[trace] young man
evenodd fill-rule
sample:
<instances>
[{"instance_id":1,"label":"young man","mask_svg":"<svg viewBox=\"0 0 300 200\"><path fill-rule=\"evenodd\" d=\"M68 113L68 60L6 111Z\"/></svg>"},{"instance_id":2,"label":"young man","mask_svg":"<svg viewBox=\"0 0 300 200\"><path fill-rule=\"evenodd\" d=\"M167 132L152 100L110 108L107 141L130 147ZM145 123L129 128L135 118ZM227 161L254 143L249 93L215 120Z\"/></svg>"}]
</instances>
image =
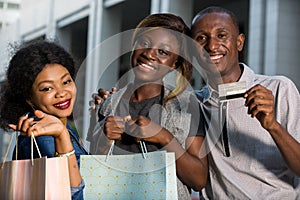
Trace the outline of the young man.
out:
<instances>
[{"instance_id":1,"label":"young man","mask_svg":"<svg viewBox=\"0 0 300 200\"><path fill-rule=\"evenodd\" d=\"M300 108L300 95L293 82L284 76L267 76L255 74L246 64L240 63L238 54L243 48L245 36L239 33L236 16L228 10L218 7L209 7L199 12L195 17L192 23L192 36L197 44L197 56L200 64L207 73L207 85L199 91L195 91L199 98L205 117L201 123L206 123L206 141L208 145L209 175L207 186L203 191L203 197L211 199L296 199L300 198ZM226 83L246 83L244 98L222 101L219 94L218 86ZM105 98L110 92L99 89L99 95ZM94 96L96 103L101 104L100 97Z\"/></svg>"},{"instance_id":2,"label":"young man","mask_svg":"<svg viewBox=\"0 0 300 200\"><path fill-rule=\"evenodd\" d=\"M201 90L196 92L199 96L205 116L206 129L206 139L209 149L209 180L203 195L210 199L295 199L300 198L300 183L299 179L300 171L300 98L299 93L292 81L285 77L279 76L267 76L255 74L247 65L239 62L238 54L243 48L245 36L239 33L237 20L233 13L225 9L217 7L210 7L203 10L196 15L192 23L192 37L197 43L197 55L200 64L207 73L207 85ZM247 90L242 98L222 101L219 96L218 85L226 83L245 82Z\"/></svg>"}]
</instances>

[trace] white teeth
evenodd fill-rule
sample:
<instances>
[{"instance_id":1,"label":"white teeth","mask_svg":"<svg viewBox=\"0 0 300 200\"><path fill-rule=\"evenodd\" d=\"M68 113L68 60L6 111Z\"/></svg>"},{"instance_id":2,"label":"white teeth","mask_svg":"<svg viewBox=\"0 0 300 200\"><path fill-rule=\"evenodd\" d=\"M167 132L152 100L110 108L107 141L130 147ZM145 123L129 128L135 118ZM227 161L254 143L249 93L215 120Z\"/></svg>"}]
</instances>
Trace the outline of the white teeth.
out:
<instances>
[{"instance_id":1,"label":"white teeth","mask_svg":"<svg viewBox=\"0 0 300 200\"><path fill-rule=\"evenodd\" d=\"M154 68L146 64L141 64L142 67L153 70Z\"/></svg>"},{"instance_id":2,"label":"white teeth","mask_svg":"<svg viewBox=\"0 0 300 200\"><path fill-rule=\"evenodd\" d=\"M223 57L223 55L213 55L215 56L210 56L211 61L212 60L216 60L219 59Z\"/></svg>"},{"instance_id":3,"label":"white teeth","mask_svg":"<svg viewBox=\"0 0 300 200\"><path fill-rule=\"evenodd\" d=\"M65 105L69 102L65 102L61 104L58 104L59 107L60 105L60 107Z\"/></svg>"}]
</instances>

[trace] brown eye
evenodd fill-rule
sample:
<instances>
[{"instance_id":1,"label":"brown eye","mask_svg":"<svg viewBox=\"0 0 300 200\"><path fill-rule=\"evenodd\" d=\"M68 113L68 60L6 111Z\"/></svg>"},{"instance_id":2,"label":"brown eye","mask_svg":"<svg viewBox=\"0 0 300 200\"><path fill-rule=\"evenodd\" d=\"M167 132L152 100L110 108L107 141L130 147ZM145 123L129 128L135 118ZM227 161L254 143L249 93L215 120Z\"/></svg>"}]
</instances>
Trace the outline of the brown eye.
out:
<instances>
[{"instance_id":1,"label":"brown eye","mask_svg":"<svg viewBox=\"0 0 300 200\"><path fill-rule=\"evenodd\" d=\"M196 41L200 43L204 43L207 39L208 38L204 35L200 35L196 37Z\"/></svg>"},{"instance_id":2,"label":"brown eye","mask_svg":"<svg viewBox=\"0 0 300 200\"><path fill-rule=\"evenodd\" d=\"M151 46L150 42L146 41L148 40L141 39L140 40L139 39L137 43L140 47L145 48L150 48Z\"/></svg>"},{"instance_id":3,"label":"brown eye","mask_svg":"<svg viewBox=\"0 0 300 200\"><path fill-rule=\"evenodd\" d=\"M168 55L168 51L162 49L158 49L158 53L161 55Z\"/></svg>"},{"instance_id":4,"label":"brown eye","mask_svg":"<svg viewBox=\"0 0 300 200\"><path fill-rule=\"evenodd\" d=\"M216 36L219 36L217 37L221 39L226 38L227 35L223 33L221 33Z\"/></svg>"},{"instance_id":5,"label":"brown eye","mask_svg":"<svg viewBox=\"0 0 300 200\"><path fill-rule=\"evenodd\" d=\"M45 87L39 90L42 91L46 91L44 92L50 91L53 89L50 87Z\"/></svg>"},{"instance_id":6,"label":"brown eye","mask_svg":"<svg viewBox=\"0 0 300 200\"><path fill-rule=\"evenodd\" d=\"M70 79L68 80L63 82L64 85L66 85L72 82L72 80Z\"/></svg>"}]
</instances>

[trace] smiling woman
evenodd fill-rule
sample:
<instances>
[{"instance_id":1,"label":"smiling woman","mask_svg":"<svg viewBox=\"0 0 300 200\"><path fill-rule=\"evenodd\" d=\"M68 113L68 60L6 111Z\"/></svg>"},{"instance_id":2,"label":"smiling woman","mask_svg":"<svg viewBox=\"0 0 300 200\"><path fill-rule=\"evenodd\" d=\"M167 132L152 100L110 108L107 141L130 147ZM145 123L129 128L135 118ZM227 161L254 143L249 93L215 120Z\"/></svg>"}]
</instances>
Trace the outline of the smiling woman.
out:
<instances>
[{"instance_id":1,"label":"smiling woman","mask_svg":"<svg viewBox=\"0 0 300 200\"><path fill-rule=\"evenodd\" d=\"M32 86L32 97L26 102L33 107L36 107L59 118L65 118L71 115L76 95L76 87L72 78L70 74L66 68L59 64L47 64L43 70L38 74Z\"/></svg>"},{"instance_id":2,"label":"smiling woman","mask_svg":"<svg viewBox=\"0 0 300 200\"><path fill-rule=\"evenodd\" d=\"M155 30L150 30L139 37L135 43L134 50L132 54L132 67L133 65L136 80L143 82L149 82L151 81L160 85L162 85L162 81L164 76L169 72L177 68L176 64L177 62L179 51L179 43L176 37L170 30L166 29L153 29Z\"/></svg>"},{"instance_id":3,"label":"smiling woman","mask_svg":"<svg viewBox=\"0 0 300 200\"><path fill-rule=\"evenodd\" d=\"M68 156L69 174L71 187L72 199L82 199L84 184L79 171L79 156L87 153L80 144L78 136L67 124L67 119L72 113L76 95L76 86L74 82L76 71L73 59L64 49L55 43L44 41L23 46L17 51L10 61L7 72L7 78L1 89L0 103L1 107L0 112L0 125L4 130L12 129L21 133L18 137L18 146L17 159L31 159L31 141L29 136L34 133L41 155L50 158L56 156ZM39 157L37 150L34 148L34 158Z\"/></svg>"},{"instance_id":4,"label":"smiling woman","mask_svg":"<svg viewBox=\"0 0 300 200\"><path fill-rule=\"evenodd\" d=\"M199 118L200 112L198 102L192 91L188 89L188 85L192 69L191 65L188 61L190 56L188 49L190 48L189 43L190 30L181 18L172 14L163 14L161 13L148 16L140 22L133 33L132 44L131 65L134 76L134 80L128 83L125 87L120 89L103 102L99 111L100 122L99 123L100 129L91 129L101 131L94 134L95 138L99 134L99 139L91 142L91 152L97 154L106 154L109 150L112 144L114 144L113 154L128 154L141 152L139 141L144 140L147 151L155 151L166 150L169 152L175 152L176 160L178 195L179 199L191 199L189 188L196 190L202 189L206 183L207 173L207 162L205 153L201 154L201 149L204 139L204 135L200 131ZM170 84L165 79L166 75L171 72L176 72L176 81L175 86Z\"/></svg>"}]
</instances>

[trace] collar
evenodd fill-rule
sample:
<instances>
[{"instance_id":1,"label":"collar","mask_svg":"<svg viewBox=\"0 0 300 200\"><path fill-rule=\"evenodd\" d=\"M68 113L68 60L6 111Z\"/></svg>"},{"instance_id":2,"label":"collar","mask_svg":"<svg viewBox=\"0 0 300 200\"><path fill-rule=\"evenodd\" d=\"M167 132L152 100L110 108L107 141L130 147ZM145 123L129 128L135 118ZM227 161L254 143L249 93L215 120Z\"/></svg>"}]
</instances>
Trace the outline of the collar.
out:
<instances>
[{"instance_id":1,"label":"collar","mask_svg":"<svg viewBox=\"0 0 300 200\"><path fill-rule=\"evenodd\" d=\"M208 84L207 84L199 90L195 90L195 93L197 97L200 101L204 103L208 101L210 99L214 99L212 100L218 99L219 95L217 90L215 90ZM253 84L253 78L255 74L253 70L249 68L246 64L240 62L239 64L244 68L241 76L238 82L242 81L246 81L247 85L247 88L250 88Z\"/></svg>"}]
</instances>

